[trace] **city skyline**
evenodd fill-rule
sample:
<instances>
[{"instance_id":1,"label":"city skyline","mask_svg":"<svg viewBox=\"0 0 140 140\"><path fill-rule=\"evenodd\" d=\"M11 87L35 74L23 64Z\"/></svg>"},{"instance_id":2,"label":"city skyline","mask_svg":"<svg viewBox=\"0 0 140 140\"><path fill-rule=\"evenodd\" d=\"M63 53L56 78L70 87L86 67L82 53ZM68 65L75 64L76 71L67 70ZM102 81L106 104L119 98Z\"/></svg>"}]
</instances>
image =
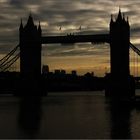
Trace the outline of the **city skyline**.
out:
<instances>
[{"instance_id":1,"label":"city skyline","mask_svg":"<svg viewBox=\"0 0 140 140\"><path fill-rule=\"evenodd\" d=\"M140 3L138 0L134 0L133 2L129 0L125 1L119 1L107 0L103 2L99 0L94 1L88 0L86 2L82 0L78 1L62 0L58 1L56 0L42 1L37 0L36 2L32 0L30 2L26 0L21 1L15 0L2 0L0 3L1 12L0 15L1 19L0 24L0 54L4 55L12 49L18 42L18 29L20 22L21 17L25 26L29 13L31 12L37 25L39 20L43 31L43 35L66 35L67 33L82 34L88 34L105 33L109 31L110 14L112 14L116 17L120 6L122 13L124 13L127 19L128 15L131 29L131 41L138 47L140 43L140 39L138 37L140 33L140 20L136 20L140 18L140 11L139 9ZM83 44L65 45L67 46L59 45L45 45L42 49L42 64L46 64L50 66L50 70L59 69L65 69L66 71L77 70L78 74L83 74L89 71L89 72L94 71L96 75L104 75L104 73L109 71L110 63L110 57L109 53L110 49L108 44L94 44L87 43Z\"/></svg>"}]
</instances>

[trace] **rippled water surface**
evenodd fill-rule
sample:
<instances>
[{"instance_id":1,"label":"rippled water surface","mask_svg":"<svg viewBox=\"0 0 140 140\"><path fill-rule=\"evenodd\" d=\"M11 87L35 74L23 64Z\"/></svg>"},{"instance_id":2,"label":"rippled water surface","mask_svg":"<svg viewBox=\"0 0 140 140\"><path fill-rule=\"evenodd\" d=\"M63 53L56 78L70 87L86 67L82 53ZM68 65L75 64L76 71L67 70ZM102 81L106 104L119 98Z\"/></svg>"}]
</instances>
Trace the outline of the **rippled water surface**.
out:
<instances>
[{"instance_id":1,"label":"rippled water surface","mask_svg":"<svg viewBox=\"0 0 140 140\"><path fill-rule=\"evenodd\" d=\"M0 138L60 138L58 139L67 138L71 139L74 138L79 138L83 139L87 138L107 138L105 139L114 138L140 138L140 104L134 107L128 105L122 106L121 105L115 106L111 104L104 96L104 92L100 91L98 92L78 92L56 93L49 93L47 97L43 97L39 99L25 99L16 97L6 96L8 97L2 96L0 98Z\"/></svg>"}]
</instances>

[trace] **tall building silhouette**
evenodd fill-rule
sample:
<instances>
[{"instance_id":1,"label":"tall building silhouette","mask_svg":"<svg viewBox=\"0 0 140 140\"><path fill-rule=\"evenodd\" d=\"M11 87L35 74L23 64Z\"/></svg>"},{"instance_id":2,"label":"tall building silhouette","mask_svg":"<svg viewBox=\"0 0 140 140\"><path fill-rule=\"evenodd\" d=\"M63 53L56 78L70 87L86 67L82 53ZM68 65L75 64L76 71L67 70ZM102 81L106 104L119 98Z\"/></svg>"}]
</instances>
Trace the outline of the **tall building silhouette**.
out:
<instances>
[{"instance_id":1,"label":"tall building silhouette","mask_svg":"<svg viewBox=\"0 0 140 140\"><path fill-rule=\"evenodd\" d=\"M32 78L38 76L40 76L41 72L41 31L42 33L41 28L39 23L38 29L36 25L34 25L33 19L31 15L30 14L26 25L23 27L22 21L19 29L20 33L20 60L21 58L20 65L20 69L22 76L23 74L26 78L26 74L27 75Z\"/></svg>"},{"instance_id":2,"label":"tall building silhouette","mask_svg":"<svg viewBox=\"0 0 140 140\"><path fill-rule=\"evenodd\" d=\"M113 77L128 77L130 75L129 64L129 51L130 33L130 28L128 20L128 17L126 21L124 14L122 17L122 14L120 10L119 11L118 16L116 20L114 21L112 16L111 15L110 28L110 40L111 62L111 73Z\"/></svg>"},{"instance_id":3,"label":"tall building silhouette","mask_svg":"<svg viewBox=\"0 0 140 140\"><path fill-rule=\"evenodd\" d=\"M110 27L110 52L111 58L110 56L111 69L111 73L109 77L107 78L108 83L106 87L106 94L107 96L110 95L116 98L117 97L119 97L121 99L130 99L134 97L135 95L135 82L133 77L131 75L130 77L129 60L129 54L130 36L130 28L128 20L128 17L126 20L124 14L123 17L120 9L117 17L115 21L113 18L113 16L111 16Z\"/></svg>"},{"instance_id":4,"label":"tall building silhouette","mask_svg":"<svg viewBox=\"0 0 140 140\"><path fill-rule=\"evenodd\" d=\"M41 31L42 33L41 29L40 22L38 27L35 25L34 24L33 18L32 18L31 14L30 14L26 25L24 27L21 20L21 22L19 30L20 49L20 69L22 81L23 79L25 84L26 83L25 81L31 82L30 83L31 85L29 86L33 87L37 85L39 85L40 78L41 74Z\"/></svg>"}]
</instances>

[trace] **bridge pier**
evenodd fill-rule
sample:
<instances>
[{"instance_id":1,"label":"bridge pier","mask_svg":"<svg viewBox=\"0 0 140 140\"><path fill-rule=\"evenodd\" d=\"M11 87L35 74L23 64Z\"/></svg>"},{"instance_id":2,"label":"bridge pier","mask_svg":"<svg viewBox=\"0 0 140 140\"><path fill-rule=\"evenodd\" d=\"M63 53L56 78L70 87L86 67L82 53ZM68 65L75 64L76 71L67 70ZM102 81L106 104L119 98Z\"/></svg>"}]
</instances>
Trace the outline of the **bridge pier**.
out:
<instances>
[{"instance_id":1,"label":"bridge pier","mask_svg":"<svg viewBox=\"0 0 140 140\"><path fill-rule=\"evenodd\" d=\"M111 99L116 100L126 101L130 100L128 101L135 99L135 80L133 76L130 76L124 79L121 78L123 77L114 77L110 74L106 75L105 79L106 83L105 88L105 96L107 97L111 97Z\"/></svg>"}]
</instances>

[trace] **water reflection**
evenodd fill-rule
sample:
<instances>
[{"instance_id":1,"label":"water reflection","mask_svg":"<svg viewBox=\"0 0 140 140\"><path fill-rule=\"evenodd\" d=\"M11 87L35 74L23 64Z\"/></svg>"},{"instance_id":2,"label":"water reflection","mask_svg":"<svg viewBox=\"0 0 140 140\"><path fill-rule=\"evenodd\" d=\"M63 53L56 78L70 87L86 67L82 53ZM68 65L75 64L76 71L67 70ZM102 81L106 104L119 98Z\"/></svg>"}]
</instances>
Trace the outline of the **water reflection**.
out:
<instances>
[{"instance_id":1,"label":"water reflection","mask_svg":"<svg viewBox=\"0 0 140 140\"><path fill-rule=\"evenodd\" d=\"M25 133L24 134L23 136L25 136L25 135L29 138L35 138L39 131L40 125L41 116L42 112L41 107L41 97L35 97L29 96L31 97L22 97L20 102L19 115L18 119L20 120L18 120L19 126L21 131Z\"/></svg>"},{"instance_id":2,"label":"water reflection","mask_svg":"<svg viewBox=\"0 0 140 140\"><path fill-rule=\"evenodd\" d=\"M114 101L110 102L110 108L111 124L111 138L114 139L130 139L131 137L131 109L132 111L130 104L125 102L126 103L116 102L112 102Z\"/></svg>"}]
</instances>

